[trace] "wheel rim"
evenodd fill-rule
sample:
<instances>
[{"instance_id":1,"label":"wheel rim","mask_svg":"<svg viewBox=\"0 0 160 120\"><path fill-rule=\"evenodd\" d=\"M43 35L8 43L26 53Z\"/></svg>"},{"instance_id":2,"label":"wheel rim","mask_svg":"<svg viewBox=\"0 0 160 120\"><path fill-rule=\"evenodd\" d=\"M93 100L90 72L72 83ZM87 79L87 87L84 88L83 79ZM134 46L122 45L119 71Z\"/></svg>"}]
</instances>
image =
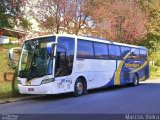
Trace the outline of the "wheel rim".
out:
<instances>
[{"instance_id":1,"label":"wheel rim","mask_svg":"<svg viewBox=\"0 0 160 120\"><path fill-rule=\"evenodd\" d=\"M84 86L83 87L83 83L79 82L78 82L76 86L76 87L78 94L82 94Z\"/></svg>"},{"instance_id":2,"label":"wheel rim","mask_svg":"<svg viewBox=\"0 0 160 120\"><path fill-rule=\"evenodd\" d=\"M134 84L137 85L138 83L138 78L135 74L134 79Z\"/></svg>"}]
</instances>

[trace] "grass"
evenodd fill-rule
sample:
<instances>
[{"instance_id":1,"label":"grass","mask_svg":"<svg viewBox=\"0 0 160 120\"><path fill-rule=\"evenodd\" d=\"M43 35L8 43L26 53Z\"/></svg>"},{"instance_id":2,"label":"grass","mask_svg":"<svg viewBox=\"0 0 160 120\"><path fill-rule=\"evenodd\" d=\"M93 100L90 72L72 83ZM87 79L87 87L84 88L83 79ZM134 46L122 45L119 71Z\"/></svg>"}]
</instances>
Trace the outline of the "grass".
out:
<instances>
[{"instance_id":1,"label":"grass","mask_svg":"<svg viewBox=\"0 0 160 120\"><path fill-rule=\"evenodd\" d=\"M12 87L12 82L10 81L5 81L4 83L4 81L0 83L0 99L4 99L9 98L12 96L12 88L11 85Z\"/></svg>"},{"instance_id":2,"label":"grass","mask_svg":"<svg viewBox=\"0 0 160 120\"><path fill-rule=\"evenodd\" d=\"M8 63L9 57L8 59L9 49L11 48L19 46L16 44L7 44L5 45L0 45L0 99L4 99L13 97L12 92L12 78L13 77L9 76L8 77L10 81L5 81L4 78L4 74L7 73L14 73L14 70L10 69L9 65L8 67Z\"/></svg>"},{"instance_id":3,"label":"grass","mask_svg":"<svg viewBox=\"0 0 160 120\"><path fill-rule=\"evenodd\" d=\"M18 92L18 88L16 86L16 94L13 94L12 91L12 81L4 81L0 83L0 100L5 99L6 99L17 97L21 97L26 96L28 95L23 95Z\"/></svg>"}]
</instances>

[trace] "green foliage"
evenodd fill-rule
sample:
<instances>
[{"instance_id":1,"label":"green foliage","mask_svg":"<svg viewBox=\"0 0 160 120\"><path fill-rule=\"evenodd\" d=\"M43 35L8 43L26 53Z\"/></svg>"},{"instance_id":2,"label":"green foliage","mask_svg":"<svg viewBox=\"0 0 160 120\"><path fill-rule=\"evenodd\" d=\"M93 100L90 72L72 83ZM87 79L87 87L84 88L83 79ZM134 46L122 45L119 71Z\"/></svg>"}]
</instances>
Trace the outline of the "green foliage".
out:
<instances>
[{"instance_id":1,"label":"green foliage","mask_svg":"<svg viewBox=\"0 0 160 120\"><path fill-rule=\"evenodd\" d=\"M160 50L160 36L157 36L152 33L148 33L146 37L144 38L143 42L142 42L138 45L141 45L147 47L149 51L149 54L153 54Z\"/></svg>"},{"instance_id":2,"label":"green foliage","mask_svg":"<svg viewBox=\"0 0 160 120\"><path fill-rule=\"evenodd\" d=\"M0 3L0 28L3 27L7 27L12 28L14 25L15 24L14 19L16 19L16 18L20 11L20 5L19 7L20 3L20 0L13 1L11 0L1 0Z\"/></svg>"},{"instance_id":3,"label":"green foliage","mask_svg":"<svg viewBox=\"0 0 160 120\"><path fill-rule=\"evenodd\" d=\"M160 67L160 57L159 53L156 57L155 64L156 66Z\"/></svg>"},{"instance_id":4,"label":"green foliage","mask_svg":"<svg viewBox=\"0 0 160 120\"><path fill-rule=\"evenodd\" d=\"M150 52L149 55L149 59L152 63L153 62L157 60L158 52Z\"/></svg>"},{"instance_id":5,"label":"green foliage","mask_svg":"<svg viewBox=\"0 0 160 120\"><path fill-rule=\"evenodd\" d=\"M14 44L11 43L7 44L1 45L4 49L8 49L8 50L14 47L19 47L21 45L17 44Z\"/></svg>"},{"instance_id":6,"label":"green foliage","mask_svg":"<svg viewBox=\"0 0 160 120\"><path fill-rule=\"evenodd\" d=\"M141 5L144 9L146 12L147 17L148 15L148 24L146 25L147 31L147 36L145 36L144 41L144 42L140 44L146 46L149 50L150 53L155 52L160 50L160 6L159 8L160 4L160 0L139 0L141 4Z\"/></svg>"},{"instance_id":7,"label":"green foliage","mask_svg":"<svg viewBox=\"0 0 160 120\"><path fill-rule=\"evenodd\" d=\"M27 1L26 3L27 0L0 0L0 28L4 28L4 27L8 28L12 28L16 25L21 25L25 30L29 30L31 27L31 23L25 18L24 17L24 12L22 8L26 5Z\"/></svg>"},{"instance_id":8,"label":"green foliage","mask_svg":"<svg viewBox=\"0 0 160 120\"><path fill-rule=\"evenodd\" d=\"M20 21L20 25L26 30L32 29L31 28L32 23L31 22L30 23L28 19L24 18L23 17Z\"/></svg>"},{"instance_id":9,"label":"green foliage","mask_svg":"<svg viewBox=\"0 0 160 120\"><path fill-rule=\"evenodd\" d=\"M157 72L159 70L158 66L152 65L150 65L150 71L153 72Z\"/></svg>"},{"instance_id":10,"label":"green foliage","mask_svg":"<svg viewBox=\"0 0 160 120\"><path fill-rule=\"evenodd\" d=\"M18 66L15 62L11 61L10 62L9 60L8 65L10 68L11 69L16 70Z\"/></svg>"},{"instance_id":11,"label":"green foliage","mask_svg":"<svg viewBox=\"0 0 160 120\"><path fill-rule=\"evenodd\" d=\"M155 77L158 76L159 67L154 65L150 65L150 73L151 77Z\"/></svg>"},{"instance_id":12,"label":"green foliage","mask_svg":"<svg viewBox=\"0 0 160 120\"><path fill-rule=\"evenodd\" d=\"M160 66L160 57L155 63L156 66Z\"/></svg>"}]
</instances>

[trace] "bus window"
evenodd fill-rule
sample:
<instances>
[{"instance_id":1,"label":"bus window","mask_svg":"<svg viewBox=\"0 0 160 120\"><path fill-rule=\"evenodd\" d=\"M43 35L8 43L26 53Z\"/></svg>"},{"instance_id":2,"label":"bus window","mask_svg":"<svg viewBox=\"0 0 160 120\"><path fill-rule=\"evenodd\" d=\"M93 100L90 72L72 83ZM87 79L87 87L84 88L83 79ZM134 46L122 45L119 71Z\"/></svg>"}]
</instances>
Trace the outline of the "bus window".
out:
<instances>
[{"instance_id":1,"label":"bus window","mask_svg":"<svg viewBox=\"0 0 160 120\"><path fill-rule=\"evenodd\" d=\"M77 52L77 57L80 58L93 58L94 56L93 46L93 42L85 41L79 39L78 41Z\"/></svg>"},{"instance_id":2,"label":"bus window","mask_svg":"<svg viewBox=\"0 0 160 120\"><path fill-rule=\"evenodd\" d=\"M140 49L136 49L132 48L132 54L131 55L132 59L140 59L139 50Z\"/></svg>"},{"instance_id":3,"label":"bus window","mask_svg":"<svg viewBox=\"0 0 160 120\"><path fill-rule=\"evenodd\" d=\"M121 54L120 47L119 46L115 46L116 55L117 59L121 59Z\"/></svg>"},{"instance_id":4,"label":"bus window","mask_svg":"<svg viewBox=\"0 0 160 120\"><path fill-rule=\"evenodd\" d=\"M73 62L74 54L74 38L63 37L59 37L58 40L58 42L56 54L56 59L55 76L57 77L69 75L72 73Z\"/></svg>"},{"instance_id":5,"label":"bus window","mask_svg":"<svg viewBox=\"0 0 160 120\"><path fill-rule=\"evenodd\" d=\"M121 47L121 55L123 59L128 53L129 53L131 49L128 47ZM129 57L128 56L128 58L129 58Z\"/></svg>"},{"instance_id":6,"label":"bus window","mask_svg":"<svg viewBox=\"0 0 160 120\"><path fill-rule=\"evenodd\" d=\"M95 54L95 58L104 59L108 58L108 48L107 44L106 44L95 42L94 45Z\"/></svg>"},{"instance_id":7,"label":"bus window","mask_svg":"<svg viewBox=\"0 0 160 120\"><path fill-rule=\"evenodd\" d=\"M140 49L140 58L143 59L147 59L147 51L145 50Z\"/></svg>"},{"instance_id":8,"label":"bus window","mask_svg":"<svg viewBox=\"0 0 160 120\"><path fill-rule=\"evenodd\" d=\"M119 46L113 45L108 45L109 51L109 55L111 59L120 59L121 55L120 53L120 49Z\"/></svg>"},{"instance_id":9,"label":"bus window","mask_svg":"<svg viewBox=\"0 0 160 120\"><path fill-rule=\"evenodd\" d=\"M109 51L109 55L111 59L115 59L116 57L115 46L113 45L108 45Z\"/></svg>"}]
</instances>

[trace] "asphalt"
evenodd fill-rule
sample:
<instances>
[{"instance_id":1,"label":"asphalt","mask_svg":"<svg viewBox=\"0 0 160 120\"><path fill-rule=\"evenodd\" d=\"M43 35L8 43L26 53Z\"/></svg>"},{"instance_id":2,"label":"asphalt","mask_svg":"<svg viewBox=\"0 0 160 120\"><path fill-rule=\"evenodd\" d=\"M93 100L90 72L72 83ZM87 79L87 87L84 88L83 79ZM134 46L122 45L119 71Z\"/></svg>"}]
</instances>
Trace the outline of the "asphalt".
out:
<instances>
[{"instance_id":1,"label":"asphalt","mask_svg":"<svg viewBox=\"0 0 160 120\"><path fill-rule=\"evenodd\" d=\"M84 96L79 97L75 97L70 94L52 95L48 96L44 96L20 101L3 104L0 104L0 114L4 113L17 114L150 114L154 113L155 114L159 114L160 112L160 80L149 80L145 82L143 82L138 86L134 87L128 86L121 86L111 87L103 89L98 89L89 91L89 94Z\"/></svg>"}]
</instances>

